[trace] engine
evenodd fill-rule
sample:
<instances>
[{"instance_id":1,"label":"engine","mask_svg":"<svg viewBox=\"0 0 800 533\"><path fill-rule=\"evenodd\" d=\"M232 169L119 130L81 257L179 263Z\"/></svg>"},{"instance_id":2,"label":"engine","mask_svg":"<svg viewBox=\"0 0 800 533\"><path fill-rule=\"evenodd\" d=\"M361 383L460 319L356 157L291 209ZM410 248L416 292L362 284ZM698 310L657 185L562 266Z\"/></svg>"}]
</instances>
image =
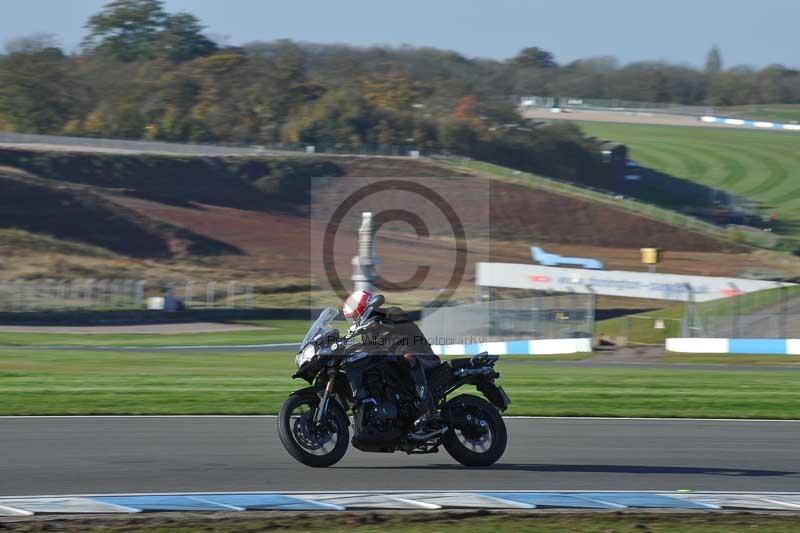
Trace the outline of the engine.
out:
<instances>
[{"instance_id":1,"label":"engine","mask_svg":"<svg viewBox=\"0 0 800 533\"><path fill-rule=\"evenodd\" d=\"M400 437L401 433L399 425L401 414L401 405L395 388L385 380L383 374L378 371L364 373L363 386L368 394L367 398L361 400L361 405L356 409L355 424L355 435L352 442L354 446L365 451L394 451L393 443Z\"/></svg>"},{"instance_id":2,"label":"engine","mask_svg":"<svg viewBox=\"0 0 800 533\"><path fill-rule=\"evenodd\" d=\"M398 404L398 399L393 387L385 381L383 376L379 371L369 372L364 375L364 387L370 396L368 401L364 406L366 410L368 422L374 425L381 431L390 431L394 425L396 425L399 413Z\"/></svg>"}]
</instances>

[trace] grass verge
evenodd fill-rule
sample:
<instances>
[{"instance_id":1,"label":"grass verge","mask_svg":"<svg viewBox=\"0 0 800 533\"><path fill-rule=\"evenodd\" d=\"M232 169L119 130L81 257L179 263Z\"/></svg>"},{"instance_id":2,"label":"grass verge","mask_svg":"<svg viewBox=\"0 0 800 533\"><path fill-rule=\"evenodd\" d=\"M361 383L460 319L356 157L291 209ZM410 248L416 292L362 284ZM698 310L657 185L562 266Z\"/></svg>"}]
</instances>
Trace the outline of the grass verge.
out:
<instances>
[{"instance_id":1,"label":"grass verge","mask_svg":"<svg viewBox=\"0 0 800 533\"><path fill-rule=\"evenodd\" d=\"M229 353L225 354L199 353L95 352L1 348L0 356L0 415L138 414L274 414L290 392L303 386L303 382L290 380L294 367L292 354ZM500 380L513 402L507 414L515 415L676 417L800 419L800 372L789 370L772 371L659 369L635 367L561 367L527 364L524 359L510 359L499 364Z\"/></svg>"},{"instance_id":2,"label":"grass verge","mask_svg":"<svg viewBox=\"0 0 800 533\"><path fill-rule=\"evenodd\" d=\"M702 532L711 533L727 533L733 531L754 531L774 533L794 532L800 529L800 514L709 513L651 512L647 513L597 512L494 512L482 511L412 513L407 512L389 513L370 512L352 513L309 513L301 514L252 512L246 513L185 514L169 513L155 513L143 516L62 518L44 520L37 518L13 519L14 530L30 532L78 528L86 532L113 531L135 532L142 531L167 531L174 533L202 531L222 533L282 530L315 532L320 531L366 533L378 532L429 533L467 533L485 531L555 532L576 531L591 533L656 531L666 533Z\"/></svg>"},{"instance_id":3,"label":"grass verge","mask_svg":"<svg viewBox=\"0 0 800 533\"><path fill-rule=\"evenodd\" d=\"M273 321L250 321L254 329L226 332L190 333L171 334L101 333L94 334L76 333L0 332L0 346L89 346L118 347L122 346L141 347L168 346L239 345L293 342L299 342L305 334L310 324L309 320L277 320Z\"/></svg>"}]
</instances>

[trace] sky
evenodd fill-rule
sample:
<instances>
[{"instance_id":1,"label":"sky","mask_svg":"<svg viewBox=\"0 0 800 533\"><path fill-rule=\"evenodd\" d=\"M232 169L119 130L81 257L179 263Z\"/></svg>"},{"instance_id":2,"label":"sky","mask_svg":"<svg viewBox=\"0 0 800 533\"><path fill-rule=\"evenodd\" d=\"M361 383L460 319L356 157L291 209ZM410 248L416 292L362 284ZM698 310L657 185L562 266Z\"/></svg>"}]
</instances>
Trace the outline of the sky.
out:
<instances>
[{"instance_id":1,"label":"sky","mask_svg":"<svg viewBox=\"0 0 800 533\"><path fill-rule=\"evenodd\" d=\"M165 8L171 12L187 10L200 18L208 33L232 45L279 38L322 43L343 43L364 46L377 44L430 46L458 51L468 57L507 58L526 46L539 46L552 52L561 64L580 58L610 55L618 57L623 63L646 59L701 66L711 45L720 46L725 66L746 65L761 67L774 63L800 68L797 39L800 16L800 0L567 0L405 0L399 1L347 0L165 0ZM100 10L107 0L3 0L3 14L0 18L0 41L40 32L56 34L65 50L74 51L85 33L83 26L90 15Z\"/></svg>"}]
</instances>

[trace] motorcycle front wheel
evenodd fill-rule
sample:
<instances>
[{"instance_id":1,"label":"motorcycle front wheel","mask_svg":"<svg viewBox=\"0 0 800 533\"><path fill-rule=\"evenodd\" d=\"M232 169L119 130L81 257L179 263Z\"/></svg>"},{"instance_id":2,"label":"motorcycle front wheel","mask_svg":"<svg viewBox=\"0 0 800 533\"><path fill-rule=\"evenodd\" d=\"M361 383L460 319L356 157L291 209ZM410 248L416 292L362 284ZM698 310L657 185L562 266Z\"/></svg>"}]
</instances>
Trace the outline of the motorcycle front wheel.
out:
<instances>
[{"instance_id":1,"label":"motorcycle front wheel","mask_svg":"<svg viewBox=\"0 0 800 533\"><path fill-rule=\"evenodd\" d=\"M505 424L497 408L482 398L472 395L464 394L454 398L445 404L445 410L448 414L448 423L449 429L443 438L443 444L448 453L457 461L466 466L475 467L485 467L493 464L503 456L507 443L507 432Z\"/></svg>"},{"instance_id":2,"label":"motorcycle front wheel","mask_svg":"<svg viewBox=\"0 0 800 533\"><path fill-rule=\"evenodd\" d=\"M293 394L284 402L278 417L278 435L284 447L290 455L303 464L312 467L328 467L339 461L346 453L349 441L349 420L340 405L335 401L329 402L326 419L317 424L313 421L320 399L314 394Z\"/></svg>"}]
</instances>

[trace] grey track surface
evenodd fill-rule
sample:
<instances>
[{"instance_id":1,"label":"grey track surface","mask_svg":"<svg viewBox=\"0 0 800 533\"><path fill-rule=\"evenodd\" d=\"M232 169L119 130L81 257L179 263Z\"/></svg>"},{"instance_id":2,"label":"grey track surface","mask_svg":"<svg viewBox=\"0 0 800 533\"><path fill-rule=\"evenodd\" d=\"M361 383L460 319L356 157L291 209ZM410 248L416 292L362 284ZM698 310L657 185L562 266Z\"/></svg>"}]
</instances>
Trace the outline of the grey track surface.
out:
<instances>
[{"instance_id":1,"label":"grey track surface","mask_svg":"<svg viewBox=\"0 0 800 533\"><path fill-rule=\"evenodd\" d=\"M788 491L800 487L800 456L797 452L800 422L589 419L509 419L509 447L501 462L490 469L467 469L454 462L444 451L438 455L368 454L351 449L343 461L329 469L311 469L294 462L284 451L275 433L275 417L81 417L77 418L0 418L0 495L20 495L119 492L281 490L434 490L507 489L675 490Z\"/></svg>"}]
</instances>

